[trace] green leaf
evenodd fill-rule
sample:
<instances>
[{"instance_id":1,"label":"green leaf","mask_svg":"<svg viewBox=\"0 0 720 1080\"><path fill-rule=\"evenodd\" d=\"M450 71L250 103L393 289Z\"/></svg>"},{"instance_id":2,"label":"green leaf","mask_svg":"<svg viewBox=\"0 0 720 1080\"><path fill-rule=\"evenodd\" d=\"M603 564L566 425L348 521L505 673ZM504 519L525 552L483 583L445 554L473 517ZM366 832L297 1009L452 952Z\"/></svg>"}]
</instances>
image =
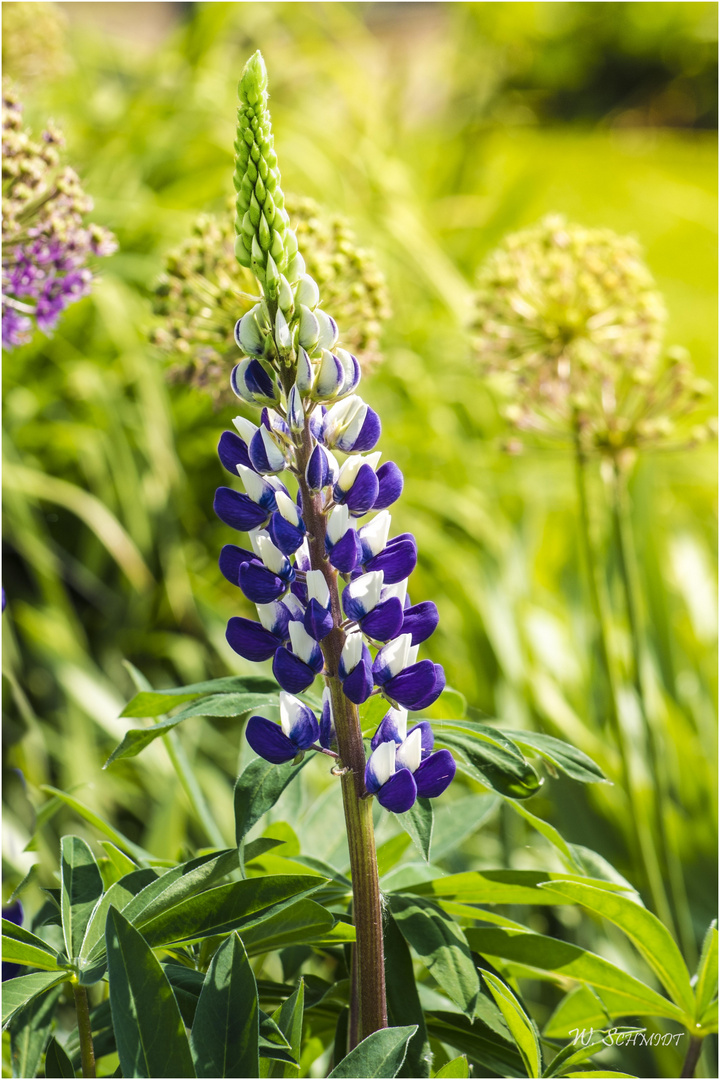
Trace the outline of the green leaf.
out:
<instances>
[{"instance_id":1,"label":"green leaf","mask_svg":"<svg viewBox=\"0 0 720 1080\"><path fill-rule=\"evenodd\" d=\"M170 984L162 967L143 937L122 914L113 909L107 919L107 949L111 1007L118 1054L123 1076L153 1078L181 1078L195 1076L191 1052L182 1018Z\"/></svg>"},{"instance_id":2,"label":"green leaf","mask_svg":"<svg viewBox=\"0 0 720 1080\"><path fill-rule=\"evenodd\" d=\"M491 972L483 970L483 978L501 1011L523 1060L527 1076L536 1078L541 1076L542 1066L539 1040L534 1026L515 996L505 984Z\"/></svg>"},{"instance_id":3,"label":"green leaf","mask_svg":"<svg viewBox=\"0 0 720 1080\"><path fill-rule=\"evenodd\" d=\"M578 1072L571 1072L564 1074L570 1080L573 1078L578 1078L578 1080L637 1080L636 1075L612 1070L601 1069L599 1070L582 1070Z\"/></svg>"},{"instance_id":4,"label":"green leaf","mask_svg":"<svg viewBox=\"0 0 720 1080\"><path fill-rule=\"evenodd\" d=\"M277 801L284 790L311 758L307 755L304 760L297 766L290 762L283 765L274 765L260 758L252 761L240 776L235 786L234 799L236 834L236 841L239 846L251 828Z\"/></svg>"},{"instance_id":5,"label":"green leaf","mask_svg":"<svg viewBox=\"0 0 720 1080\"><path fill-rule=\"evenodd\" d=\"M469 1015L473 1014L479 990L478 975L463 932L453 919L431 902L423 899L390 893L389 900L391 912L403 936L441 987L458 1006Z\"/></svg>"},{"instance_id":6,"label":"green leaf","mask_svg":"<svg viewBox=\"0 0 720 1080\"><path fill-rule=\"evenodd\" d=\"M604 1043L608 1033L605 1029L593 1030L591 1025L588 1035L583 1031L583 1041L577 1041L577 1033L574 1040L558 1052L542 1075L549 1080L554 1077L568 1075L568 1070L578 1066L582 1064L602 1050L605 1045L613 1045ZM615 1028L613 1033L631 1033L641 1030L636 1028Z\"/></svg>"},{"instance_id":7,"label":"green leaf","mask_svg":"<svg viewBox=\"0 0 720 1080\"><path fill-rule=\"evenodd\" d=\"M592 986L613 991L616 996L627 1000L627 1015L635 1014L638 1005L650 1006L653 1015L668 1017L683 1022L682 1010L652 989L603 958L572 944L538 934L502 928L470 929L465 931L470 947L484 956L497 957L516 962L531 968L554 973L559 979L572 978Z\"/></svg>"},{"instance_id":8,"label":"green leaf","mask_svg":"<svg viewBox=\"0 0 720 1080\"><path fill-rule=\"evenodd\" d=\"M430 1036L467 1054L474 1060L480 1062L483 1067L502 1076L518 1077L522 1075L522 1060L515 1046L504 1037L488 1027L483 1021L477 1018L470 1020L462 1014L434 1010L426 1013L426 1023Z\"/></svg>"},{"instance_id":9,"label":"green leaf","mask_svg":"<svg viewBox=\"0 0 720 1080\"><path fill-rule=\"evenodd\" d=\"M40 790L49 794L72 809L107 837L121 850L128 854L139 863L146 865L154 860L151 854L132 842L92 810L73 796L49 785L40 785Z\"/></svg>"},{"instance_id":10,"label":"green leaf","mask_svg":"<svg viewBox=\"0 0 720 1080\"><path fill-rule=\"evenodd\" d=\"M190 896L199 893L230 873L237 868L239 859L237 849L233 848L217 852L211 852L174 867L146 885L128 904L123 910L127 919L135 924L141 925L163 911L175 906Z\"/></svg>"},{"instance_id":11,"label":"green leaf","mask_svg":"<svg viewBox=\"0 0 720 1080\"><path fill-rule=\"evenodd\" d=\"M8 1024L12 1065L12 1076L16 1078L35 1077L39 1070L43 1053L52 1028L56 1007L62 991L60 986L55 989L32 1000L28 1005L16 1012Z\"/></svg>"},{"instance_id":12,"label":"green leaf","mask_svg":"<svg viewBox=\"0 0 720 1080\"><path fill-rule=\"evenodd\" d=\"M136 862L130 858L122 851L109 841L100 841L101 845L105 851L110 861L119 875L122 876L131 873L138 868Z\"/></svg>"},{"instance_id":13,"label":"green leaf","mask_svg":"<svg viewBox=\"0 0 720 1080\"><path fill-rule=\"evenodd\" d=\"M192 1027L191 1042L197 1077L253 1077L259 1075L259 1008L256 982L242 942L234 932L217 950L209 967L199 998Z\"/></svg>"},{"instance_id":14,"label":"green leaf","mask_svg":"<svg viewBox=\"0 0 720 1080\"><path fill-rule=\"evenodd\" d=\"M2 918L2 957L3 961L16 963L48 970L58 970L59 964L59 957L56 951L39 937L7 920Z\"/></svg>"},{"instance_id":15,"label":"green leaf","mask_svg":"<svg viewBox=\"0 0 720 1080\"><path fill-rule=\"evenodd\" d=\"M456 899L475 904L549 904L553 902L540 886L551 880L574 880L570 875L537 871L511 870L490 870L481 872L469 871L401 887L404 893L446 899ZM609 891L620 888L612 883L602 883ZM578 877L579 882L588 879Z\"/></svg>"},{"instance_id":16,"label":"green leaf","mask_svg":"<svg viewBox=\"0 0 720 1080\"><path fill-rule=\"evenodd\" d=\"M568 1039L576 1030L590 1028L603 1029L615 1019L624 1016L652 1016L657 1014L652 1004L637 999L630 1005L627 997L616 994L610 990L588 985L580 985L563 998L545 1026L543 1033L545 1038Z\"/></svg>"},{"instance_id":17,"label":"green leaf","mask_svg":"<svg viewBox=\"0 0 720 1080\"><path fill-rule=\"evenodd\" d=\"M277 913L294 903L297 898L315 891L324 884L326 880L297 875L282 875L252 878L219 886L189 897L168 910L162 910L149 919L145 912L134 921L149 944L154 947L175 943L196 941L209 936L226 933L250 922L250 917L262 911L264 919Z\"/></svg>"},{"instance_id":18,"label":"green leaf","mask_svg":"<svg viewBox=\"0 0 720 1080\"><path fill-rule=\"evenodd\" d=\"M696 1003L695 1017L697 1022L713 1002L718 994L718 933L715 921L712 922L708 930L704 940L697 971L697 978L694 990Z\"/></svg>"},{"instance_id":19,"label":"green leaf","mask_svg":"<svg viewBox=\"0 0 720 1080\"><path fill-rule=\"evenodd\" d=\"M278 694L278 686L274 680L263 676L230 676L175 688L140 692L133 697L120 715L124 718L147 718L164 714L174 707L202 696L237 693L253 693L257 694L270 693Z\"/></svg>"},{"instance_id":20,"label":"green leaf","mask_svg":"<svg viewBox=\"0 0 720 1080\"><path fill-rule=\"evenodd\" d=\"M374 735L375 731L388 710L389 706L385 699L377 695L373 695L363 704L359 708L359 718L363 736L368 738Z\"/></svg>"},{"instance_id":21,"label":"green leaf","mask_svg":"<svg viewBox=\"0 0 720 1080\"><path fill-rule=\"evenodd\" d=\"M576 781L586 783L609 782L600 768L591 758L575 747L551 736L535 732L510 730L505 732L522 751L536 754L558 768L562 772Z\"/></svg>"},{"instance_id":22,"label":"green leaf","mask_svg":"<svg viewBox=\"0 0 720 1080\"><path fill-rule=\"evenodd\" d=\"M447 1062L436 1072L431 1075L435 1078L446 1078L454 1080L466 1080L469 1076L469 1069L467 1057L463 1056L459 1056Z\"/></svg>"},{"instance_id":23,"label":"green leaf","mask_svg":"<svg viewBox=\"0 0 720 1080\"><path fill-rule=\"evenodd\" d=\"M495 738L487 737L480 725L473 726L472 735L454 730L458 727L469 728L470 726L453 724L453 730L444 727L440 730L435 729L436 743L461 753L467 762L466 770L482 783L511 798L528 798L538 791L542 782L533 768L508 741L494 732Z\"/></svg>"},{"instance_id":24,"label":"green leaf","mask_svg":"<svg viewBox=\"0 0 720 1080\"><path fill-rule=\"evenodd\" d=\"M423 716L430 719L461 719L466 716L467 708L467 700L461 692L446 685L440 697L434 704L423 710Z\"/></svg>"},{"instance_id":25,"label":"green leaf","mask_svg":"<svg viewBox=\"0 0 720 1080\"><path fill-rule=\"evenodd\" d=\"M360 1042L329 1074L329 1078L355 1078L362 1077L371 1080L375 1078L391 1078L397 1076L405 1057L408 1044L416 1030L414 1025L397 1028L388 1028L375 1032Z\"/></svg>"},{"instance_id":26,"label":"green leaf","mask_svg":"<svg viewBox=\"0 0 720 1080\"><path fill-rule=\"evenodd\" d=\"M582 862L558 831L549 823L531 813L525 805L516 800L507 798L504 802L515 812L526 820L533 828L547 839L561 854L568 868L582 874L584 869Z\"/></svg>"},{"instance_id":27,"label":"green leaf","mask_svg":"<svg viewBox=\"0 0 720 1080\"><path fill-rule=\"evenodd\" d=\"M316 944L333 940L334 916L318 903L306 898L286 905L280 910L276 910L255 920L242 928L242 936L250 955L255 955L299 944ZM350 939L354 940L354 932Z\"/></svg>"},{"instance_id":28,"label":"green leaf","mask_svg":"<svg viewBox=\"0 0 720 1080\"><path fill-rule=\"evenodd\" d=\"M67 1054L63 1048L54 1037L51 1037L47 1049L45 1064L45 1076L48 1078L75 1078L75 1071Z\"/></svg>"},{"instance_id":29,"label":"green leaf","mask_svg":"<svg viewBox=\"0 0 720 1080\"><path fill-rule=\"evenodd\" d=\"M92 967L97 956L104 954L105 940L105 927L108 911L112 907L119 911L123 911L134 897L148 885L156 881L158 877L157 873L151 868L135 869L111 885L95 906L87 927L80 951L80 969ZM101 977L103 969L101 967L97 978ZM92 955L93 962L87 963Z\"/></svg>"},{"instance_id":30,"label":"green leaf","mask_svg":"<svg viewBox=\"0 0 720 1080\"><path fill-rule=\"evenodd\" d=\"M168 733L188 718L202 716L239 717L251 711L277 702L277 686L274 694L242 693L229 693L216 695L199 699L173 715L150 727L134 728L127 731L122 741L114 750L103 766L104 769L117 760L135 756L156 739ZM166 698L166 708L172 707Z\"/></svg>"},{"instance_id":31,"label":"green leaf","mask_svg":"<svg viewBox=\"0 0 720 1080\"><path fill-rule=\"evenodd\" d=\"M409 1042L406 1057L398 1075L403 1077L420 1078L429 1076L431 1055L424 1016L417 989L409 948L392 915L386 915L383 926L388 1018L392 1026L404 1026L415 1025L417 1029Z\"/></svg>"},{"instance_id":32,"label":"green leaf","mask_svg":"<svg viewBox=\"0 0 720 1080\"><path fill-rule=\"evenodd\" d=\"M68 971L60 972L39 972L17 977L3 982L2 1005L2 1021L3 1027L17 1011L40 995L68 979Z\"/></svg>"},{"instance_id":33,"label":"green leaf","mask_svg":"<svg viewBox=\"0 0 720 1080\"><path fill-rule=\"evenodd\" d=\"M434 820L432 800L418 797L412 808L405 813L396 815L397 821L408 834L425 861L429 862Z\"/></svg>"},{"instance_id":34,"label":"green leaf","mask_svg":"<svg viewBox=\"0 0 720 1080\"><path fill-rule=\"evenodd\" d=\"M566 897L603 916L620 928L630 939L649 965L674 1001L690 1017L694 1016L695 1000L688 970L678 947L671 935L656 916L626 897L597 888L591 885L574 882L554 881L546 884L543 888Z\"/></svg>"},{"instance_id":35,"label":"green leaf","mask_svg":"<svg viewBox=\"0 0 720 1080\"><path fill-rule=\"evenodd\" d=\"M77 836L64 836L61 841L61 854L60 869L62 924L67 956L74 961L79 955L86 929L96 903L102 896L104 887L101 874L91 850L86 842Z\"/></svg>"},{"instance_id":36,"label":"green leaf","mask_svg":"<svg viewBox=\"0 0 720 1080\"><path fill-rule=\"evenodd\" d=\"M303 1020L305 991L304 981L301 979L299 986L272 1014L272 1018L289 1045L291 1057L299 1064L302 1048ZM267 1075L272 1078L292 1078L298 1076L298 1066L285 1062L273 1062Z\"/></svg>"}]
</instances>

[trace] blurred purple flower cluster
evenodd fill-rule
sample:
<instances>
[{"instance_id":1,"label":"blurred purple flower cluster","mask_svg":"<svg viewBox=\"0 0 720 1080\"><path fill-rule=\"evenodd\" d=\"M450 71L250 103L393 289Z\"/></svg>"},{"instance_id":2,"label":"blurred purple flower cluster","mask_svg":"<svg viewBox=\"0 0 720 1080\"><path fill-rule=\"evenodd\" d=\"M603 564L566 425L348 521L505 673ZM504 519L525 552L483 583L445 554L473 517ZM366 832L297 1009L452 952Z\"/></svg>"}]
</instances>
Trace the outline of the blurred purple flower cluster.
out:
<instances>
[{"instance_id":1,"label":"blurred purple flower cluster","mask_svg":"<svg viewBox=\"0 0 720 1080\"><path fill-rule=\"evenodd\" d=\"M2 234L3 246L2 271L2 343L7 350L29 341L35 326L47 335L53 331L62 312L89 292L93 275L88 263L91 258L112 254L117 246L113 235L101 226L84 224L83 217L93 208L92 200L85 194L75 171L60 164L58 150L63 143L61 134L49 126L38 143L22 127L22 107L13 89L4 85L2 106L3 192Z\"/></svg>"}]
</instances>

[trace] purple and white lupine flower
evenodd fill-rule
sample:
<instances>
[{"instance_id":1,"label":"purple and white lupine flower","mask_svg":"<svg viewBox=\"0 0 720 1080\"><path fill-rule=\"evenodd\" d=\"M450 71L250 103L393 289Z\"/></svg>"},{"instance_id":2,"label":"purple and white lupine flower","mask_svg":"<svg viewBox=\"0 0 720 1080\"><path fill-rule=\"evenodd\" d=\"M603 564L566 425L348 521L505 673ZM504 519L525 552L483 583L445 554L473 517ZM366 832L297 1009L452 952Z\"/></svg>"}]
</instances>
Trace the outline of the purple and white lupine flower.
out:
<instances>
[{"instance_id":1,"label":"purple and white lupine flower","mask_svg":"<svg viewBox=\"0 0 720 1080\"><path fill-rule=\"evenodd\" d=\"M282 647L278 648L273 659L273 673L280 686L291 693L299 693L308 688L323 668L324 660L322 652L317 642L306 630L300 621L291 620L288 625L290 648Z\"/></svg>"},{"instance_id":2,"label":"purple and white lupine flower","mask_svg":"<svg viewBox=\"0 0 720 1080\"><path fill-rule=\"evenodd\" d=\"M403 767L397 769L396 747L394 742L382 742L372 753L366 767L365 776L365 784L367 792L376 796L383 807L397 814L406 812L411 809L417 799L417 787L411 771Z\"/></svg>"},{"instance_id":3,"label":"purple and white lupine flower","mask_svg":"<svg viewBox=\"0 0 720 1080\"><path fill-rule=\"evenodd\" d=\"M363 635L358 632L346 634L339 665L338 676L342 684L344 695L356 705L363 704L371 694L373 685L372 672L372 662L369 650L363 639Z\"/></svg>"},{"instance_id":4,"label":"purple and white lupine flower","mask_svg":"<svg viewBox=\"0 0 720 1080\"><path fill-rule=\"evenodd\" d=\"M280 726L262 716L251 716L246 727L246 737L252 748L260 756L274 764L280 764L293 760L300 753L309 749L319 738L319 727L317 719L311 709L290 693L281 690L279 698Z\"/></svg>"},{"instance_id":5,"label":"purple and white lupine flower","mask_svg":"<svg viewBox=\"0 0 720 1080\"><path fill-rule=\"evenodd\" d=\"M322 701L321 716L319 724L319 740L320 744L324 749L331 750L336 742L336 734L332 704L332 696L330 688L326 686L323 691Z\"/></svg>"}]
</instances>

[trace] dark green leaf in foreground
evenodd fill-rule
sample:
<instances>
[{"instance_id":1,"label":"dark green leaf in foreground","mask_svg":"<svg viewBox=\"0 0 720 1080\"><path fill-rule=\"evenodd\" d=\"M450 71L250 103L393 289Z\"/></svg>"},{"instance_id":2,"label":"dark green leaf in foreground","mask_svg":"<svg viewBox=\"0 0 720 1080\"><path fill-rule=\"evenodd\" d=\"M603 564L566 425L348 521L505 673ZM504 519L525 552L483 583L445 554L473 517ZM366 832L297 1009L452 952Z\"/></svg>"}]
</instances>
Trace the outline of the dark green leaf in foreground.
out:
<instances>
[{"instance_id":1,"label":"dark green leaf in foreground","mask_svg":"<svg viewBox=\"0 0 720 1080\"><path fill-rule=\"evenodd\" d=\"M426 1023L430 1036L467 1054L485 1068L502 1076L521 1077L523 1068L522 1060L514 1044L489 1027L481 1020L477 1018L471 1020L459 1013L434 1010L426 1013Z\"/></svg>"},{"instance_id":2,"label":"dark green leaf in foreground","mask_svg":"<svg viewBox=\"0 0 720 1080\"><path fill-rule=\"evenodd\" d=\"M233 848L200 856L167 871L155 880L148 883L123 909L126 918L134 924L141 925L162 912L177 905L190 896L195 895L229 874L238 864L238 850Z\"/></svg>"},{"instance_id":3,"label":"dark green leaf in foreground","mask_svg":"<svg viewBox=\"0 0 720 1080\"><path fill-rule=\"evenodd\" d=\"M509 741L495 731L491 739L478 724L470 734L470 725L463 725L463 731L453 730L461 726L453 723L453 729L435 726L436 743L459 752L465 760L468 772L486 785L511 798L528 798L538 791L542 782L533 768Z\"/></svg>"},{"instance_id":4,"label":"dark green leaf in foreground","mask_svg":"<svg viewBox=\"0 0 720 1080\"><path fill-rule=\"evenodd\" d=\"M290 1047L290 1054L296 1062L300 1061L302 1042L305 987L302 979L298 987L272 1015L272 1019L286 1039ZM277 1061L271 1063L268 1073L269 1078L292 1078L298 1076L298 1068L286 1062Z\"/></svg>"},{"instance_id":5,"label":"dark green leaf in foreground","mask_svg":"<svg viewBox=\"0 0 720 1080\"><path fill-rule=\"evenodd\" d=\"M343 1078L347 1080L383 1078L392 1078L397 1076L405 1058L408 1043L417 1029L413 1026L385 1029L373 1033L356 1046L329 1074L329 1078Z\"/></svg>"},{"instance_id":6,"label":"dark green leaf in foreground","mask_svg":"<svg viewBox=\"0 0 720 1080\"><path fill-rule=\"evenodd\" d=\"M403 1077L420 1078L429 1076L431 1056L424 1016L416 986L412 960L408 946L393 917L388 914L383 924L388 1018L393 1027L415 1024L417 1028L409 1043L406 1057L398 1076Z\"/></svg>"},{"instance_id":7,"label":"dark green leaf in foreground","mask_svg":"<svg viewBox=\"0 0 720 1080\"><path fill-rule=\"evenodd\" d=\"M111 1007L118 1054L123 1075L129 1077L160 1078L182 1078L195 1076L191 1052L181 1015L170 984L159 962L142 936L120 913L112 909L107 920L107 949Z\"/></svg>"},{"instance_id":8,"label":"dark green leaf in foreground","mask_svg":"<svg viewBox=\"0 0 720 1080\"><path fill-rule=\"evenodd\" d=\"M86 929L94 908L103 893L103 881L98 867L91 850L85 841L75 836L64 836L61 842L61 864L60 869L61 887L62 924L67 955L71 960L79 956Z\"/></svg>"},{"instance_id":9,"label":"dark green leaf in foreground","mask_svg":"<svg viewBox=\"0 0 720 1080\"><path fill-rule=\"evenodd\" d=\"M49 992L38 996L22 1009L15 1013L8 1025L10 1037L10 1043L13 1078L35 1077L39 1070L43 1052L52 1028L56 1006L62 989L57 987Z\"/></svg>"},{"instance_id":10,"label":"dark green leaf in foreground","mask_svg":"<svg viewBox=\"0 0 720 1080\"><path fill-rule=\"evenodd\" d=\"M389 901L393 917L403 936L436 981L457 1006L471 1016L474 1010L479 990L478 975L466 940L461 929L452 918L428 900L397 894L390 894Z\"/></svg>"},{"instance_id":11,"label":"dark green leaf in foreground","mask_svg":"<svg viewBox=\"0 0 720 1080\"><path fill-rule=\"evenodd\" d=\"M277 801L284 790L311 758L307 756L297 767L292 762L282 765L274 765L260 758L251 761L239 778L235 787L234 800L236 835L238 846L252 827Z\"/></svg>"},{"instance_id":12,"label":"dark green leaf in foreground","mask_svg":"<svg viewBox=\"0 0 720 1080\"><path fill-rule=\"evenodd\" d=\"M197 1005L192 1029L191 1042L197 1077L210 1078L239 1077L254 1077L259 1075L259 1008L256 982L242 942L234 932L218 949L208 970Z\"/></svg>"},{"instance_id":13,"label":"dark green leaf in foreground","mask_svg":"<svg viewBox=\"0 0 720 1080\"><path fill-rule=\"evenodd\" d=\"M434 816L432 800L419 797L409 811L396 815L396 820L408 834L425 861L429 862L433 830Z\"/></svg>"},{"instance_id":14,"label":"dark green leaf in foreground","mask_svg":"<svg viewBox=\"0 0 720 1080\"><path fill-rule=\"evenodd\" d=\"M146 718L165 714L174 707L202 696L237 693L252 693L257 694L278 693L277 683L272 679L261 676L230 676L180 687L153 691L142 691L134 696L120 715L125 718Z\"/></svg>"},{"instance_id":15,"label":"dark green leaf in foreground","mask_svg":"<svg viewBox=\"0 0 720 1080\"><path fill-rule=\"evenodd\" d=\"M44 971L21 976L4 982L2 996L2 1026L20 1009L31 1001L60 983L67 980L68 976L67 972Z\"/></svg>"},{"instance_id":16,"label":"dark green leaf in foreground","mask_svg":"<svg viewBox=\"0 0 720 1080\"><path fill-rule=\"evenodd\" d=\"M531 754L534 753L549 762L572 779L585 783L608 782L600 767L590 758L580 750L552 736L536 732L511 730L505 732L520 749Z\"/></svg>"},{"instance_id":17,"label":"dark green leaf in foreground","mask_svg":"<svg viewBox=\"0 0 720 1080\"><path fill-rule=\"evenodd\" d=\"M67 1054L63 1048L54 1037L51 1037L47 1049L45 1065L45 1074L46 1078L75 1078L75 1071Z\"/></svg>"}]
</instances>

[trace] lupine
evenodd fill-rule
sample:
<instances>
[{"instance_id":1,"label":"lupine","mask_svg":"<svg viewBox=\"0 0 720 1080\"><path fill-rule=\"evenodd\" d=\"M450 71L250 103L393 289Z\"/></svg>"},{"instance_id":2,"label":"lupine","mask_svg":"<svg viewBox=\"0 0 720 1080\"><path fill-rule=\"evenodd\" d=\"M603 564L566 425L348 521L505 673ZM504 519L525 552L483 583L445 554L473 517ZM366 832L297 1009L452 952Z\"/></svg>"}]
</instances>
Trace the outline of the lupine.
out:
<instances>
[{"instance_id":1,"label":"lupine","mask_svg":"<svg viewBox=\"0 0 720 1080\"><path fill-rule=\"evenodd\" d=\"M227 626L227 641L238 654L253 662L272 658L273 673L281 686L281 727L258 716L248 723L248 739L258 754L274 762L291 760L316 743L319 730L304 705L302 734L296 737L284 717L292 696L309 689L318 674L338 679L350 704L362 704L374 693L386 697L391 717L397 708L426 709L446 685L441 666L417 658L418 647L433 633L438 621L435 603L410 605L406 583L417 561L416 541L409 533L390 539L390 507L402 492L402 474L393 462L380 463L381 419L356 392L361 377L358 359L338 345L339 330L332 316L320 307L320 289L308 272L288 222L267 111L264 66L258 54L249 64L242 79L235 181L237 191L236 254L242 266L252 265L264 290L261 300L236 322L234 338L245 357L238 360L229 382L242 403L261 406L260 424L237 417L236 432L225 431L218 447L223 466L240 477L244 491L222 486L215 495L215 511L224 523L249 535L251 549L227 547L220 558L223 571L256 606L260 622L234 616ZM370 762L365 773L367 791L396 812L406 812L426 789L440 795L455 774L451 754L443 750L424 761L419 776L433 776L433 784L393 780L392 789L404 793L387 801ZM314 522L302 512L307 498L326 527L318 566L306 542ZM420 764L392 739L392 775L416 773ZM321 645L334 630L342 640L337 670L333 671ZM333 613L329 582L339 596L341 611ZM293 476L299 480L297 497L291 495Z\"/></svg>"},{"instance_id":2,"label":"lupine","mask_svg":"<svg viewBox=\"0 0 720 1080\"><path fill-rule=\"evenodd\" d=\"M84 224L83 218L92 208L92 202L82 189L79 179L73 169L60 167L58 149L62 144L62 136L51 127L43 133L42 142L35 143L27 131L22 130L21 107L15 91L4 85L2 113L3 143L3 181L2 336L3 346L9 349L29 341L35 325L46 334L52 333L63 311L89 293L93 277L89 263L95 257L110 255L116 248L114 237L101 226Z\"/></svg>"}]
</instances>

